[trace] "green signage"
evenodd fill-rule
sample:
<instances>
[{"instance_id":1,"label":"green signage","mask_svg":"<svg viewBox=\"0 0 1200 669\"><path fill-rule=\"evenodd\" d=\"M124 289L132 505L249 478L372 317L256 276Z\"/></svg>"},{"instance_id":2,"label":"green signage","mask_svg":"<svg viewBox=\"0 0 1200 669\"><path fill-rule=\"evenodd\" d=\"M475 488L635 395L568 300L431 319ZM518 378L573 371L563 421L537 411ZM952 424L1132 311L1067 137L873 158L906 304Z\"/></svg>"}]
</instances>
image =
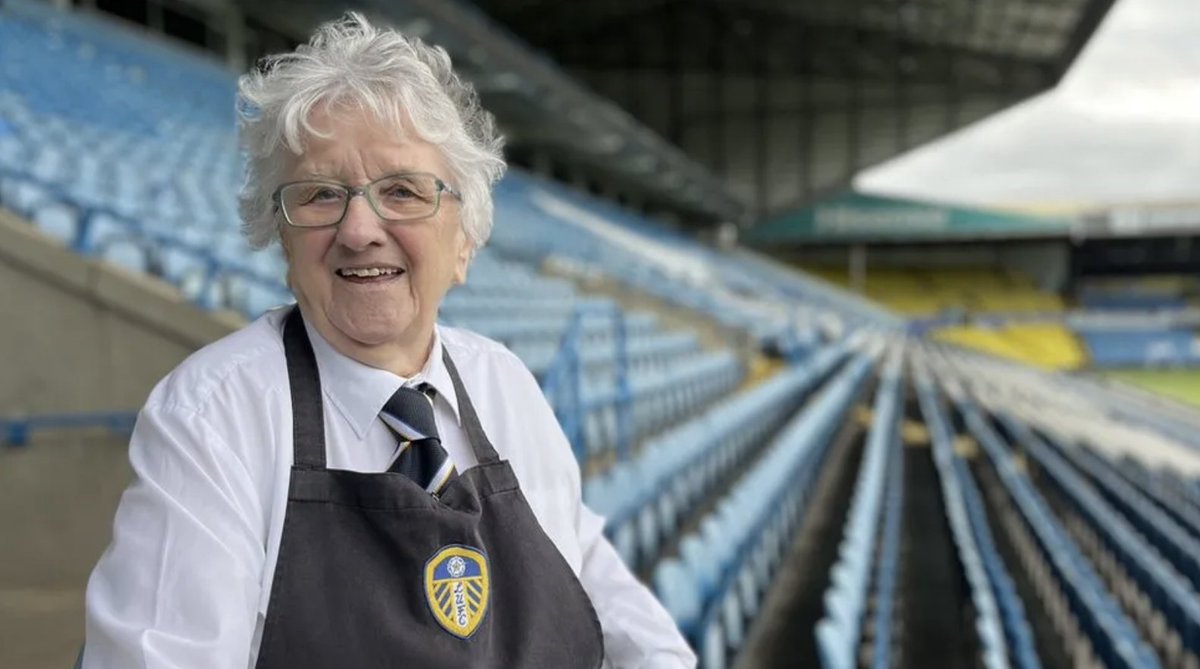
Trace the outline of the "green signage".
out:
<instances>
[{"instance_id":1,"label":"green signage","mask_svg":"<svg viewBox=\"0 0 1200 669\"><path fill-rule=\"evenodd\" d=\"M743 233L742 239L749 244L768 244L794 242L936 241L1023 236L1063 236L1069 233L1070 223L1067 219L1046 218L870 195L851 192L767 221Z\"/></svg>"}]
</instances>

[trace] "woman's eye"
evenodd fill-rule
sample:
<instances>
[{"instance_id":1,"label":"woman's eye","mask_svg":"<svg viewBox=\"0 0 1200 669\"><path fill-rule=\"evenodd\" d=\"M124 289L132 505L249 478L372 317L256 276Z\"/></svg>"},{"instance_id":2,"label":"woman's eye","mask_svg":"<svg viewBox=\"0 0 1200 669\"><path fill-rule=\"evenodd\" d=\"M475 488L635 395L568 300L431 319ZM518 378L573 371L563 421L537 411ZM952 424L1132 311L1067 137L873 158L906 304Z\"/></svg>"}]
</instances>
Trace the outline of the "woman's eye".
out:
<instances>
[{"instance_id":1,"label":"woman's eye","mask_svg":"<svg viewBox=\"0 0 1200 669\"><path fill-rule=\"evenodd\" d=\"M324 189L320 189L314 192L310 199L311 202L326 202L335 201L341 199L341 195L338 190L326 188Z\"/></svg>"},{"instance_id":2,"label":"woman's eye","mask_svg":"<svg viewBox=\"0 0 1200 669\"><path fill-rule=\"evenodd\" d=\"M397 199L407 199L416 197L416 194L410 189L406 187L398 185L394 185L385 190L385 197Z\"/></svg>"}]
</instances>

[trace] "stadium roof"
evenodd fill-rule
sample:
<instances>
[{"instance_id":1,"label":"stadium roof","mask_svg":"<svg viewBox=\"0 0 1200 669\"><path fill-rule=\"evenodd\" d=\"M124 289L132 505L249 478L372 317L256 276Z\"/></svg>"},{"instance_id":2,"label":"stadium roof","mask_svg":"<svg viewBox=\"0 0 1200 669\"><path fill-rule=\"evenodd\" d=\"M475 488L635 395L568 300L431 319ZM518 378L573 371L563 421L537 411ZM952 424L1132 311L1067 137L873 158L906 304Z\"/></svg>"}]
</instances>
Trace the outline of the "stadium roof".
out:
<instances>
[{"instance_id":1,"label":"stadium roof","mask_svg":"<svg viewBox=\"0 0 1200 669\"><path fill-rule=\"evenodd\" d=\"M446 47L503 123L513 155L545 157L614 192L632 196L650 208L679 212L684 223L763 220L843 190L858 171L964 126L1055 85L1115 0L572 0L475 0L479 8L448 0L363 0L359 6ZM338 14L342 5L322 0L240 2L246 14L298 37L307 34L317 22Z\"/></svg>"},{"instance_id":2,"label":"stadium roof","mask_svg":"<svg viewBox=\"0 0 1200 669\"><path fill-rule=\"evenodd\" d=\"M446 48L454 58L456 69L474 83L488 109L495 113L507 136L510 153L542 153L561 165L569 165L572 171L619 193L633 196L650 208L679 212L687 218L711 221L736 220L744 215L744 204L732 197L723 183L707 169L642 124L616 104L586 89L549 59L528 48L472 6L448 0L361 0L358 6L375 18L390 20L406 31ZM257 0L242 3L241 10L248 16L298 38L308 35L318 22L340 15L343 5L319 0Z\"/></svg>"},{"instance_id":3,"label":"stadium roof","mask_svg":"<svg viewBox=\"0 0 1200 669\"><path fill-rule=\"evenodd\" d=\"M1055 86L1095 30L1114 0L575 0L475 0L486 12L720 175L760 220L843 190L857 172ZM646 101L652 93L667 99L662 106Z\"/></svg>"}]
</instances>

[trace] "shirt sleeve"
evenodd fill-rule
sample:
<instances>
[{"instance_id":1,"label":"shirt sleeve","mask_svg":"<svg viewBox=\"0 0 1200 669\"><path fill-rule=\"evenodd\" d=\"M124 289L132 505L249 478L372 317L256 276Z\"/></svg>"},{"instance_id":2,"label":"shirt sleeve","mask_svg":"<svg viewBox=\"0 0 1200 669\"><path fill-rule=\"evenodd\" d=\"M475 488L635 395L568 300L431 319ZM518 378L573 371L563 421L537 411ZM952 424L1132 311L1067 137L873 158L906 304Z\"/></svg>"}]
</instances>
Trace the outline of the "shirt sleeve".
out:
<instances>
[{"instance_id":1,"label":"shirt sleeve","mask_svg":"<svg viewBox=\"0 0 1200 669\"><path fill-rule=\"evenodd\" d=\"M264 528L252 478L243 464L205 419L191 411L146 407L140 415L130 442L130 457L135 479L120 499L111 542L91 575L86 592L86 637L82 669L158 669L194 667L213 669L244 669L248 666L260 592L260 576L264 562Z\"/></svg>"},{"instance_id":2,"label":"shirt sleeve","mask_svg":"<svg viewBox=\"0 0 1200 669\"><path fill-rule=\"evenodd\" d=\"M604 519L581 503L578 512L578 526L583 558L580 580L592 601L602 625L608 662L617 669L693 669L697 663L696 657L670 616L647 587L640 582L626 566L615 549L603 534Z\"/></svg>"}]
</instances>

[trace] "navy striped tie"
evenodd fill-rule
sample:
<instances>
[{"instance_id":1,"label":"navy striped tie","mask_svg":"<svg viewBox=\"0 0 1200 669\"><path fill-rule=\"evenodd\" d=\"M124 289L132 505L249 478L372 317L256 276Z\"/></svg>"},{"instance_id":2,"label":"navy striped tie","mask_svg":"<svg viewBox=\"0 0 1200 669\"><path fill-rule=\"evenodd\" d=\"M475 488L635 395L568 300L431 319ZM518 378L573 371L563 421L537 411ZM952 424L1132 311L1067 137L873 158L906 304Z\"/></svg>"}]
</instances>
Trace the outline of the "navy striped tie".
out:
<instances>
[{"instance_id":1,"label":"navy striped tie","mask_svg":"<svg viewBox=\"0 0 1200 669\"><path fill-rule=\"evenodd\" d=\"M397 436L400 441L400 452L387 471L404 474L430 493L439 494L456 472L438 435L432 404L433 396L436 392L431 385L422 384L416 388L400 387L384 406L380 417Z\"/></svg>"}]
</instances>

